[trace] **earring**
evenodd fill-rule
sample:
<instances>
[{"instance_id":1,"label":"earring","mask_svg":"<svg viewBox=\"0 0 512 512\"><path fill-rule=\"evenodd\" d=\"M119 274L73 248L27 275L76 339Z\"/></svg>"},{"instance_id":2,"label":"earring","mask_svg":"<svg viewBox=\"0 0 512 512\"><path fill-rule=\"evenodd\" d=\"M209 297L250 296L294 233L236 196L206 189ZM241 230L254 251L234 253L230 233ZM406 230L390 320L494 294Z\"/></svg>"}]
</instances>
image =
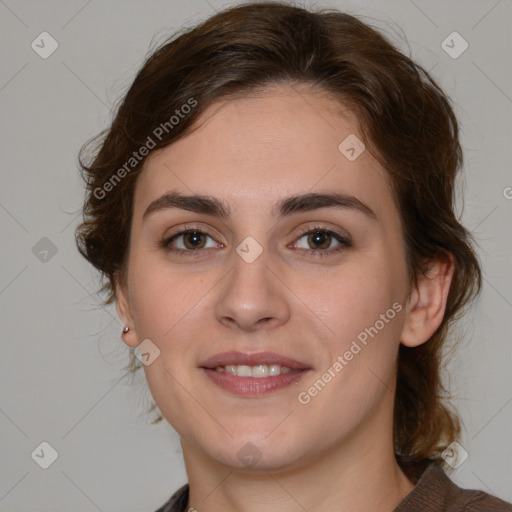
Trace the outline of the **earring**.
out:
<instances>
[{"instance_id":1,"label":"earring","mask_svg":"<svg viewBox=\"0 0 512 512\"><path fill-rule=\"evenodd\" d=\"M129 332L130 328L126 326L125 326L122 331L123 334L125 334Z\"/></svg>"}]
</instances>

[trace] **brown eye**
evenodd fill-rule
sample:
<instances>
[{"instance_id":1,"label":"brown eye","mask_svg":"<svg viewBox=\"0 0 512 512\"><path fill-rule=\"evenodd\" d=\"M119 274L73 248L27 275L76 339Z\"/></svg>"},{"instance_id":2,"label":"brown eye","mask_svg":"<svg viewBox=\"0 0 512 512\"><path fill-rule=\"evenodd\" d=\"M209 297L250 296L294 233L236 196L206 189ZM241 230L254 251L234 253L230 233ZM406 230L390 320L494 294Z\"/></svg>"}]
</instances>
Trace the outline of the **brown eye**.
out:
<instances>
[{"instance_id":1,"label":"brown eye","mask_svg":"<svg viewBox=\"0 0 512 512\"><path fill-rule=\"evenodd\" d=\"M217 244L211 236L201 230L195 229L187 229L189 230L184 230L162 241L161 246L166 250L170 252L175 252L183 254L201 250L202 249L217 248L222 247L222 244Z\"/></svg>"},{"instance_id":2,"label":"brown eye","mask_svg":"<svg viewBox=\"0 0 512 512\"><path fill-rule=\"evenodd\" d=\"M204 233L197 231L188 232L183 234L184 245L188 249L199 249L203 248L206 242L206 238Z\"/></svg>"},{"instance_id":3,"label":"brown eye","mask_svg":"<svg viewBox=\"0 0 512 512\"><path fill-rule=\"evenodd\" d=\"M317 249L328 249L332 241L332 237L329 233L320 231L316 231L310 233L308 237L308 243L312 248Z\"/></svg>"},{"instance_id":4,"label":"brown eye","mask_svg":"<svg viewBox=\"0 0 512 512\"><path fill-rule=\"evenodd\" d=\"M340 235L331 231L323 229L313 229L302 234L299 238L297 243L297 247L303 249L317 251L325 251L328 249L332 249L333 244L335 249L340 245L348 245L348 242ZM299 241L306 238L306 242L301 242Z\"/></svg>"},{"instance_id":5,"label":"brown eye","mask_svg":"<svg viewBox=\"0 0 512 512\"><path fill-rule=\"evenodd\" d=\"M319 257L333 255L352 246L351 242L339 233L325 228L317 227L319 228L313 228L303 232L298 238L293 247L304 250L314 257Z\"/></svg>"}]
</instances>

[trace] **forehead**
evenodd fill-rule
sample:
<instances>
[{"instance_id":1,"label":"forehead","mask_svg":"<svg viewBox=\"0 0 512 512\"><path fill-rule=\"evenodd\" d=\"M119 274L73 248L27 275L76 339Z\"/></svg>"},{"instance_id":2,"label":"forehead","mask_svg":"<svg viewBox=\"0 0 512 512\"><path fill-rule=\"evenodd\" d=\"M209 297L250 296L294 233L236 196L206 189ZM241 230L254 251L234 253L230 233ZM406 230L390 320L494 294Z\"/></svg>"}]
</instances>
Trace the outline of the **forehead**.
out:
<instances>
[{"instance_id":1,"label":"forehead","mask_svg":"<svg viewBox=\"0 0 512 512\"><path fill-rule=\"evenodd\" d=\"M257 205L260 210L266 205L270 208L285 195L330 190L353 195L372 203L376 209L390 207L391 193L386 172L368 151L358 145L362 139L355 116L339 102L325 94L307 87L277 86L238 98L229 98L210 105L199 118L194 131L161 150L154 152L147 158L137 184L135 206L138 213L158 196L172 189L185 193L207 194L221 198L240 210L244 206Z\"/></svg>"}]
</instances>

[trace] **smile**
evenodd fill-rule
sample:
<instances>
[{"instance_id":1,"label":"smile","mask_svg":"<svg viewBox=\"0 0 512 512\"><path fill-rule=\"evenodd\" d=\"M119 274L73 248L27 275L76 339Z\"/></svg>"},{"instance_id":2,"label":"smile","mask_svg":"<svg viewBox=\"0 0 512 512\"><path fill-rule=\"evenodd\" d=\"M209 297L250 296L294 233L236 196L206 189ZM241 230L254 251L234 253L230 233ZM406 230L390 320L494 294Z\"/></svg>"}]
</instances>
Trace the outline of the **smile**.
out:
<instances>
[{"instance_id":1,"label":"smile","mask_svg":"<svg viewBox=\"0 0 512 512\"><path fill-rule=\"evenodd\" d=\"M264 352L249 354L238 352L228 352L215 355L200 364L200 368L213 383L220 388L230 393L247 397L255 397L275 392L296 383L312 370L309 366L294 359L270 352Z\"/></svg>"},{"instance_id":2,"label":"smile","mask_svg":"<svg viewBox=\"0 0 512 512\"><path fill-rule=\"evenodd\" d=\"M222 372L224 371L230 375L241 377L245 377L264 378L279 375L283 373L288 373L293 371L288 367L277 364L265 365L267 364L259 364L255 366L239 365L216 366L215 371Z\"/></svg>"}]
</instances>

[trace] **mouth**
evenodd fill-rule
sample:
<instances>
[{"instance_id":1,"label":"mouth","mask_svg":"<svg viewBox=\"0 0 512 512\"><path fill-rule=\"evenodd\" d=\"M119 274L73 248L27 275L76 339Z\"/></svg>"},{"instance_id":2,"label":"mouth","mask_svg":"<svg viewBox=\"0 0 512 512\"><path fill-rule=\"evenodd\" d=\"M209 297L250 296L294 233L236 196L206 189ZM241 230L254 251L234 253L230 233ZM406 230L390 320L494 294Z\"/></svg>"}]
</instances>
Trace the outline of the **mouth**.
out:
<instances>
[{"instance_id":1,"label":"mouth","mask_svg":"<svg viewBox=\"0 0 512 512\"><path fill-rule=\"evenodd\" d=\"M259 396L277 391L297 382L312 369L309 365L281 355L269 352L246 354L239 352L228 352L226 353L218 354L200 364L200 368L210 380L219 387L231 393L249 397Z\"/></svg>"}]
</instances>

